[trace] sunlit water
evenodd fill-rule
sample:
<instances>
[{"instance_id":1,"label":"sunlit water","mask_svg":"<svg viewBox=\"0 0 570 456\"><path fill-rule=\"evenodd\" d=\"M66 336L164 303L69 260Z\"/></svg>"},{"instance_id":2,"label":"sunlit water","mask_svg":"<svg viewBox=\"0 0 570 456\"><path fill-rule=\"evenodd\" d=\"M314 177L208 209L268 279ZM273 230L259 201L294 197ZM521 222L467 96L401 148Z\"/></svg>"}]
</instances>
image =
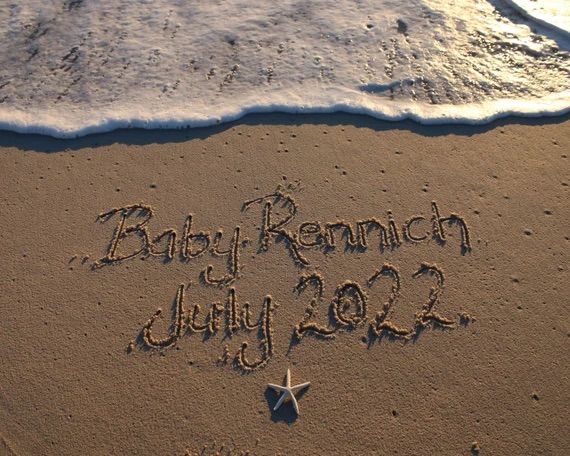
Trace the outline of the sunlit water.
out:
<instances>
[{"instance_id":1,"label":"sunlit water","mask_svg":"<svg viewBox=\"0 0 570 456\"><path fill-rule=\"evenodd\" d=\"M479 124L507 114L539 115L564 113L570 108L570 38L556 23L550 27L546 19L534 20L532 11L520 14L526 0L517 0L519 11L511 4L516 0L329 0L297 1L233 0L183 1L149 0L67 1L21 0L0 7L0 36L4 45L0 53L0 128L65 137L129 126L150 127L175 127L207 125L237 118L247 112L327 112L339 110L362 113L385 119L411 118L424 123L458 122ZM568 14L570 0L554 0Z\"/></svg>"},{"instance_id":2,"label":"sunlit water","mask_svg":"<svg viewBox=\"0 0 570 456\"><path fill-rule=\"evenodd\" d=\"M542 24L555 29L560 33L566 34L566 36L570 36L570 0L508 0L513 7L519 12L528 17Z\"/></svg>"}]
</instances>

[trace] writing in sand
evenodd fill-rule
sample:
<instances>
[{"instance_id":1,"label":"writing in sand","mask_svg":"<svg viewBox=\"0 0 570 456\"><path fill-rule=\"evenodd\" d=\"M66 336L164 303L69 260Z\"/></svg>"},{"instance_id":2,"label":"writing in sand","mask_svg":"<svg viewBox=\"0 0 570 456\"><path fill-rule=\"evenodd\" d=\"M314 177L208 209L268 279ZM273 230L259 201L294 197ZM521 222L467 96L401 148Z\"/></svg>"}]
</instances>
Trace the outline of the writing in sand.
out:
<instances>
[{"instance_id":1,"label":"writing in sand","mask_svg":"<svg viewBox=\"0 0 570 456\"><path fill-rule=\"evenodd\" d=\"M338 220L329 222L296 220L299 203L285 191L279 189L272 193L243 202L243 212L256 207L260 215L258 226L248 227L261 233L254 248L262 252L271 249L285 249L292 261L300 270L300 276L294 290L299 295L312 291L305 312L293 327L294 338L300 342L307 334L322 339L334 339L339 332L363 328L369 339L386 336L404 341L415 340L429 324L452 329L456 324L455 320L438 312L437 306L446 278L444 271L436 264L421 261L411 273L412 278L429 276L433 280L424 303L415 314L413 324L408 327L399 326L391 320L402 286L402 273L397 266L386 262L373 272L363 284L348 279L337 285L328 305L331 317L326 325L317 323L315 317L324 300L325 278L313 268L306 254L310 250L320 250L325 254L334 249L365 251L374 247L380 251L397 249L405 243L422 243L432 239L442 246L448 245L448 230L456 230L460 234L458 247L463 255L471 251L470 230L464 218L456 213L444 213L436 201L432 201L427 215L414 215L399 224L390 210L384 220L373 218L352 221ZM115 223L115 229L104 256L93 263L95 269L118 264L137 258L160 257L164 260L190 262L199 257L208 255L225 259L225 267L217 271L211 263L199 272L201 286L216 286L224 290L224 303L214 302L205 312L199 304L186 307L187 285L177 285L174 311L169 333L164 337L158 337L152 329L163 310L158 309L142 327L141 342L148 348L161 350L175 346L186 333L206 333L209 337L221 333L230 339L241 331L256 331L260 341L260 353L252 356L247 342L243 342L233 357L227 344L217 361L222 364L231 362L237 368L248 372L266 366L274 352L273 322L279 304L268 294L263 298L260 316L253 317L249 302L240 303L237 290L244 249L250 248L245 227L236 226L228 237L222 229L194 231L194 214L188 214L180 232L172 227L152 235L149 224L155 213L153 207L140 203L111 209L99 215L98 220L103 223ZM389 294L373 316L367 291L373 288L381 279L391 282Z\"/></svg>"}]
</instances>

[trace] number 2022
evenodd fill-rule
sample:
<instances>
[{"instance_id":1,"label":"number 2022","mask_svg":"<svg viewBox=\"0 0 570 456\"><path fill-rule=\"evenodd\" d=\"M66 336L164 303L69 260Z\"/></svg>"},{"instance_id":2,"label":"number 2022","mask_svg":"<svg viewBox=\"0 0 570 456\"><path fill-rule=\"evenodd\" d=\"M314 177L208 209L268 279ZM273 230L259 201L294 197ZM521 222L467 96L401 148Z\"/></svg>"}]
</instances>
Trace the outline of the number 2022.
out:
<instances>
[{"instance_id":1,"label":"number 2022","mask_svg":"<svg viewBox=\"0 0 570 456\"><path fill-rule=\"evenodd\" d=\"M309 333L324 339L334 338L336 333L340 330L354 329L364 325L369 321L369 330L374 336L379 337L383 335L404 340L409 340L418 336L422 329L432 323L448 328L455 327L455 322L437 312L436 307L444 285L445 277L444 273L437 265L422 263L417 271L412 274L413 279L423 276L432 276L436 281L430 289L428 298L416 314L413 325L408 328L402 327L394 323L391 319L394 313L400 293L402 280L398 268L386 262L367 281L366 286L371 289L381 280L391 280L391 288L388 296L374 316L370 315L369 300L366 294L358 283L350 281L346 281L337 287L329 307L329 325L322 325L314 321L317 311L323 300L324 290L324 279L319 274L315 273L302 276L295 288L299 294L307 293L309 288L313 288L313 295L301 321L295 327L294 336L299 340ZM354 310L350 310L352 304L354 304Z\"/></svg>"}]
</instances>

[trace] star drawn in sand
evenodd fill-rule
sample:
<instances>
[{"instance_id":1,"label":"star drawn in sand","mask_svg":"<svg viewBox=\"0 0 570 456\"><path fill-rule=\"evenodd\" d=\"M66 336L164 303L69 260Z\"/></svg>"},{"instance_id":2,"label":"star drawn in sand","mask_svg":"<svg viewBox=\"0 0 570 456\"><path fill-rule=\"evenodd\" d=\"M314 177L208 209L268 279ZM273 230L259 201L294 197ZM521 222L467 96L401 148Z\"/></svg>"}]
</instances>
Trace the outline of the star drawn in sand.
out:
<instances>
[{"instance_id":1,"label":"star drawn in sand","mask_svg":"<svg viewBox=\"0 0 570 456\"><path fill-rule=\"evenodd\" d=\"M295 397L295 393L309 386L311 382L307 382L297 385L291 386L291 380L290 371L291 370L287 369L286 382L285 386L282 386L269 383L268 386L278 392L282 393L280 397L273 410L277 410L285 401L292 401L294 408L298 416L299 413L299 409L297 401Z\"/></svg>"}]
</instances>

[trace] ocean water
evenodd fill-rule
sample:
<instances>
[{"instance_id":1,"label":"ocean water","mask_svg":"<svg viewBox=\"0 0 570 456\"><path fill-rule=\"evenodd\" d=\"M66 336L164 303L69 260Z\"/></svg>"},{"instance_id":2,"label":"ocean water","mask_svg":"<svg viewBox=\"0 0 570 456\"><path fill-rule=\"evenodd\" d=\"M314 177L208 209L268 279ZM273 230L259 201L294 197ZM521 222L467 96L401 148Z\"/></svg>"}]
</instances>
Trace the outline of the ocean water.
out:
<instances>
[{"instance_id":1,"label":"ocean water","mask_svg":"<svg viewBox=\"0 0 570 456\"><path fill-rule=\"evenodd\" d=\"M3 46L0 52L0 129L40 133L61 137L72 137L124 127L167 128L202 126L233 120L249 112L353 112L391 120L410 118L423 123L484 123L505 115L555 115L570 111L570 0L282 0L276 3L264 0L65 0L0 0L0 35Z\"/></svg>"},{"instance_id":2,"label":"ocean water","mask_svg":"<svg viewBox=\"0 0 570 456\"><path fill-rule=\"evenodd\" d=\"M515 8L520 13L548 27L553 28L558 32L570 37L570 2L567 0L508 0L509 4Z\"/></svg>"}]
</instances>

